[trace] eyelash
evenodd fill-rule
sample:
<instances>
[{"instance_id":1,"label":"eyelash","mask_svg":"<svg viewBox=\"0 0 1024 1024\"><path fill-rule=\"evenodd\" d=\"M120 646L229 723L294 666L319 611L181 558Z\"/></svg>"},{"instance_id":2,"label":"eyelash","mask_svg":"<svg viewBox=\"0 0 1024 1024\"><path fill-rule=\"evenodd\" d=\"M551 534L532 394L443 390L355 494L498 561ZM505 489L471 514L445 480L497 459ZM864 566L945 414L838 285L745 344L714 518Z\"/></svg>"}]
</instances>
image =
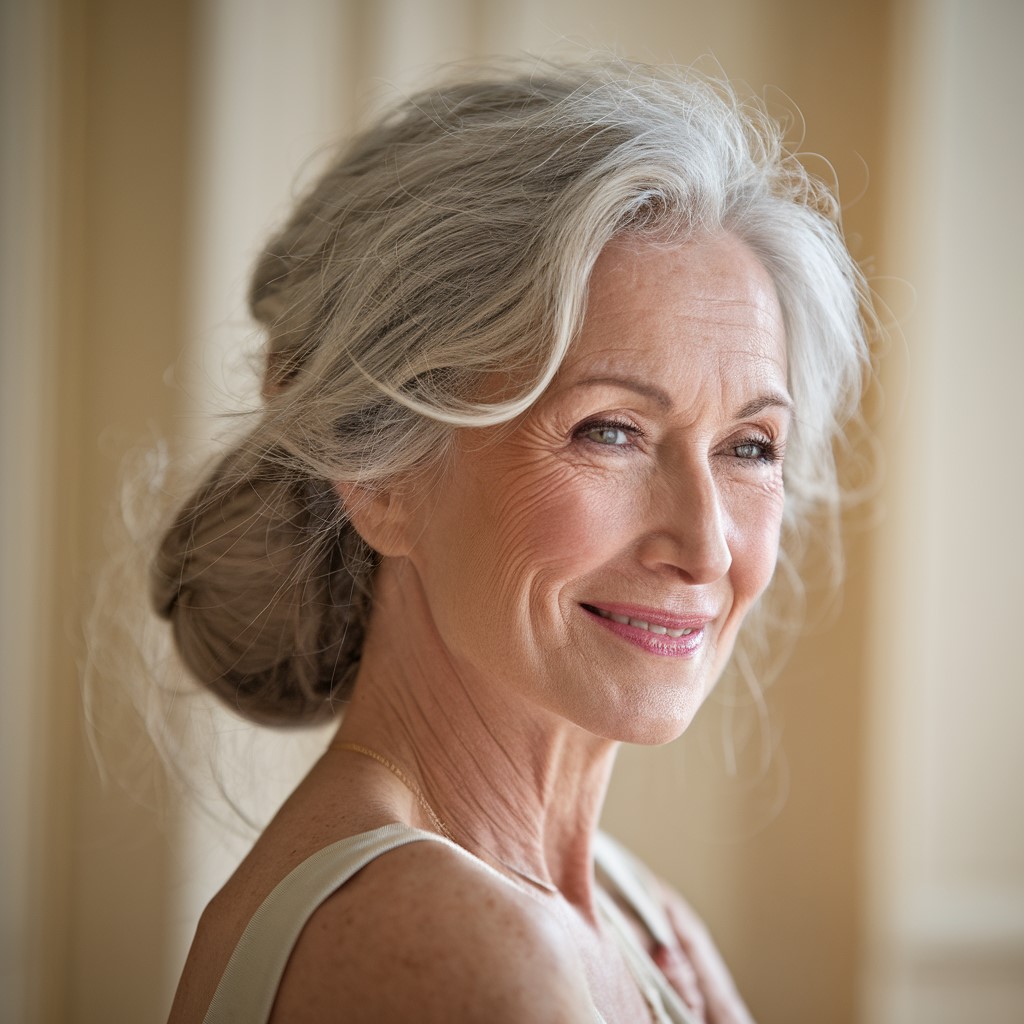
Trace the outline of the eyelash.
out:
<instances>
[{"instance_id":1,"label":"eyelash","mask_svg":"<svg viewBox=\"0 0 1024 1024\"><path fill-rule=\"evenodd\" d=\"M767 465L777 462L780 458L782 453L781 445L764 434L749 437L732 446L735 453L745 447L757 447L762 450L760 455L750 458L736 455L744 461L752 461Z\"/></svg>"},{"instance_id":2,"label":"eyelash","mask_svg":"<svg viewBox=\"0 0 1024 1024\"><path fill-rule=\"evenodd\" d=\"M765 465L776 463L782 456L782 446L776 441L764 434L755 434L743 439L731 446L735 456L742 461L755 462ZM588 440L587 435L595 431L604 430L619 430L636 440L641 439L646 435L634 424L627 421L611 419L603 419L584 423L578 427L574 436L581 440ZM761 449L761 454L751 457L736 455L741 448L754 447ZM607 444L591 440L592 444L608 448L627 448L632 445Z\"/></svg>"}]
</instances>

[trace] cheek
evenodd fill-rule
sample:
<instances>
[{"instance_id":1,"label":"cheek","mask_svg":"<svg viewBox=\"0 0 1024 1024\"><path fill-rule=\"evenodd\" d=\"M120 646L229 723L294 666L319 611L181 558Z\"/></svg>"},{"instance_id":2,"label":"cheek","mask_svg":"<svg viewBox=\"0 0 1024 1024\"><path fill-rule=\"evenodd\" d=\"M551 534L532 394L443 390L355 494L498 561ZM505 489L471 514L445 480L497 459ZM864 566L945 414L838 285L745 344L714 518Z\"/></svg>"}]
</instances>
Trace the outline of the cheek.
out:
<instances>
[{"instance_id":1,"label":"cheek","mask_svg":"<svg viewBox=\"0 0 1024 1024\"><path fill-rule=\"evenodd\" d=\"M595 540L603 535L596 525L603 512L600 502L573 468L552 462L542 468L527 461L490 458L467 466L447 482L425 525L415 555L437 626L452 637L469 628L487 636L530 636L533 613L556 614L560 587L586 564Z\"/></svg>"},{"instance_id":2,"label":"cheek","mask_svg":"<svg viewBox=\"0 0 1024 1024\"><path fill-rule=\"evenodd\" d=\"M539 472L535 470L509 473L481 492L481 521L477 544L482 547L492 585L501 593L517 593L521 602L556 600L561 585L601 562L617 533L616 522L623 517L586 479L586 475L569 466L558 465Z\"/></svg>"}]
</instances>

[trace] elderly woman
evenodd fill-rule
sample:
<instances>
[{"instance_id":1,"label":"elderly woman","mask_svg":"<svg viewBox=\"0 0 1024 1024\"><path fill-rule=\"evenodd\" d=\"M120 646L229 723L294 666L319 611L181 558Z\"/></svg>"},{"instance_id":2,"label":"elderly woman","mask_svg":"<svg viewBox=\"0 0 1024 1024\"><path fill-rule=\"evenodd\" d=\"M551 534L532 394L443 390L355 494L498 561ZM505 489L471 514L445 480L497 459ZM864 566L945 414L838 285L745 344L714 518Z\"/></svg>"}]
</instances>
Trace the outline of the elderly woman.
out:
<instances>
[{"instance_id":1,"label":"elderly woman","mask_svg":"<svg viewBox=\"0 0 1024 1024\"><path fill-rule=\"evenodd\" d=\"M174 1004L171 1021L733 1022L750 1020L705 932L686 906L596 828L618 743L661 744L681 735L724 670L742 623L772 578L780 546L811 509L835 505L831 439L855 402L864 357L862 281L843 244L833 197L784 152L776 124L720 84L618 64L494 73L415 96L355 140L303 200L257 263L251 308L268 335L264 409L252 430L214 469L168 530L154 564L153 593L189 669L238 713L268 725L339 719L337 736L203 915Z\"/></svg>"}]
</instances>

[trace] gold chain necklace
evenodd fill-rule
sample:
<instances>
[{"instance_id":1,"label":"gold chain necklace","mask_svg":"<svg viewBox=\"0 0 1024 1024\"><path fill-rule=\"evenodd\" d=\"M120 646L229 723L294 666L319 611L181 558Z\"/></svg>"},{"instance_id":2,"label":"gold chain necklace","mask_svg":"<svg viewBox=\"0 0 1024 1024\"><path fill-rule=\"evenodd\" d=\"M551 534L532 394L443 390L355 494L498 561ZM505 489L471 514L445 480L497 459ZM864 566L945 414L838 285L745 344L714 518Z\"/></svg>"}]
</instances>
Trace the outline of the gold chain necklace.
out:
<instances>
[{"instance_id":1,"label":"gold chain necklace","mask_svg":"<svg viewBox=\"0 0 1024 1024\"><path fill-rule=\"evenodd\" d=\"M455 842L452 833L432 808L422 791L400 768L377 751L359 744L350 742L340 742L333 745L336 749L346 750L364 755L376 761L392 773L415 797L435 828L449 841Z\"/></svg>"},{"instance_id":2,"label":"gold chain necklace","mask_svg":"<svg viewBox=\"0 0 1024 1024\"><path fill-rule=\"evenodd\" d=\"M376 750L354 742L343 741L332 744L333 749L350 751L371 758L389 771L410 791L426 814L434 828L446 839L460 846L449 828L434 810L419 786L402 771L398 766ZM559 892L555 886L509 864L489 850L480 847L498 863L514 875L549 893Z\"/></svg>"}]
</instances>

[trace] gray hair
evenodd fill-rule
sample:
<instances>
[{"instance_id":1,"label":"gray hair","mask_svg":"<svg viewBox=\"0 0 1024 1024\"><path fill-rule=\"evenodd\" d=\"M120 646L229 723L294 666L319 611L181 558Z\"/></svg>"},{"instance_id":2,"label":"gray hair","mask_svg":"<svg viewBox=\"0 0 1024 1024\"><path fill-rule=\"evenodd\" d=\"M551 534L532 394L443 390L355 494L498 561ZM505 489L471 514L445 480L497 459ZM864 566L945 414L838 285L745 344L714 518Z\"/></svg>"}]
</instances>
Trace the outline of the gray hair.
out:
<instances>
[{"instance_id":1,"label":"gray hair","mask_svg":"<svg viewBox=\"0 0 1024 1024\"><path fill-rule=\"evenodd\" d=\"M447 456L455 430L507 422L530 407L550 383L583 323L590 274L600 252L616 235L631 233L678 241L730 232L756 252L774 280L785 322L796 420L787 449L784 545L796 543L801 525L815 509L836 517L840 498L832 442L857 407L867 357L864 318L869 309L866 286L843 241L836 198L784 148L782 128L755 102L741 102L728 85L695 74L614 63L490 71L414 95L353 141L302 200L258 260L251 285L250 309L267 333L266 401L255 426L216 467L178 514L153 560L152 593L157 610L171 620L179 652L193 674L239 712L261 722L317 720L351 692L370 608L376 556L355 533L335 492L336 481L371 486ZM497 372L509 383L500 401L481 402L482 383Z\"/></svg>"}]
</instances>

